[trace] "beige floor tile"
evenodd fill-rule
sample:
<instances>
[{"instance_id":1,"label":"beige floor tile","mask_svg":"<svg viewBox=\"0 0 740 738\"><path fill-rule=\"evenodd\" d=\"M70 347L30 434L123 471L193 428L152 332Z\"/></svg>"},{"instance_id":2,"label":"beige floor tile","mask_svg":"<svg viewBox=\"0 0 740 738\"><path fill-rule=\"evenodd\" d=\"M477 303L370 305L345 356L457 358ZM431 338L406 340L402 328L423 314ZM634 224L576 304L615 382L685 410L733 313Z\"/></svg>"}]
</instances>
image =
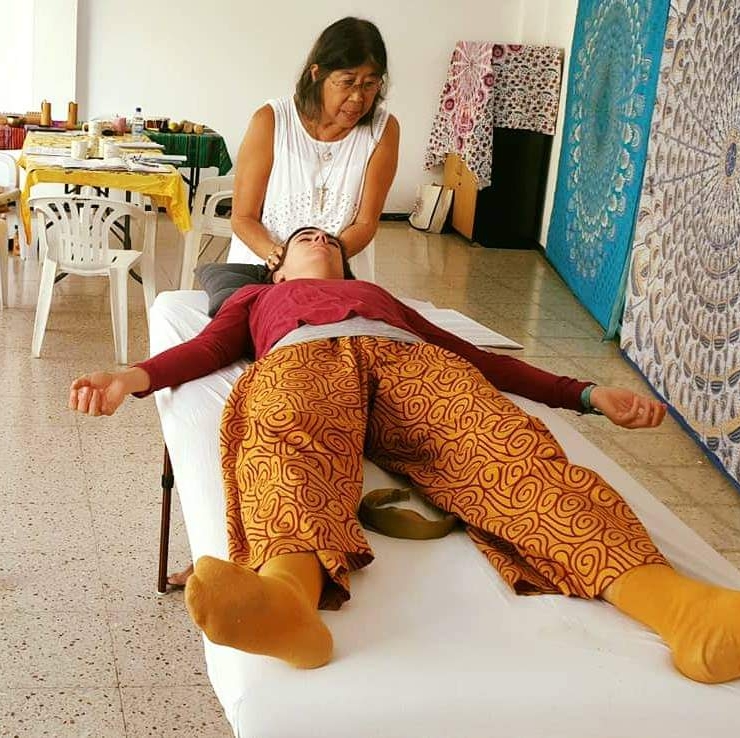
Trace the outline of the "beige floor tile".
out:
<instances>
[{"instance_id":1,"label":"beige floor tile","mask_svg":"<svg viewBox=\"0 0 740 738\"><path fill-rule=\"evenodd\" d=\"M100 498L92 507L92 518L95 537L101 550L123 550L130 546L131 541L137 541L142 547L146 546L153 556L157 553L158 547L160 524L160 507L158 501L133 505L129 498L111 496ZM182 545L186 540L184 524L179 516L173 516L170 531L170 536L174 545Z\"/></svg>"},{"instance_id":2,"label":"beige floor tile","mask_svg":"<svg viewBox=\"0 0 740 738\"><path fill-rule=\"evenodd\" d=\"M57 551L81 553L94 556L96 548L95 540L92 534L93 521L88 504L62 504L58 502L59 490L54 493L30 503L18 502L9 507L3 518L3 523L0 527L0 552L38 552Z\"/></svg>"},{"instance_id":3,"label":"beige floor tile","mask_svg":"<svg viewBox=\"0 0 740 738\"><path fill-rule=\"evenodd\" d=\"M619 357L619 351L615 344L611 342L604 342L589 337L585 338L545 338L539 339L545 344L559 354L572 357L597 357L601 359L611 359Z\"/></svg>"},{"instance_id":4,"label":"beige floor tile","mask_svg":"<svg viewBox=\"0 0 740 738\"><path fill-rule=\"evenodd\" d=\"M124 550L102 550L99 557L99 563L103 597L109 610L124 611L138 610L150 613L175 610L180 611L184 610L184 599L183 590L171 588L163 595L158 594L156 590L158 558L158 539L148 542L142 542L138 547ZM170 540L168 561L168 571L172 573L183 569L190 561L189 547L182 540Z\"/></svg>"},{"instance_id":5,"label":"beige floor tile","mask_svg":"<svg viewBox=\"0 0 740 738\"><path fill-rule=\"evenodd\" d=\"M667 478L665 473L666 469L662 467L647 466L642 464L621 463L622 468L645 487L651 494L672 509L676 506L684 506L693 504L693 500L680 488ZM608 454L609 449L605 449Z\"/></svg>"},{"instance_id":6,"label":"beige floor tile","mask_svg":"<svg viewBox=\"0 0 740 738\"><path fill-rule=\"evenodd\" d=\"M557 350L540 339L534 337L527 334L520 333L517 323L511 326L504 321L494 327L495 330L512 339L518 342L523 347L520 349L496 349L496 353L506 354L511 355L526 361L533 360L539 357L556 357L562 355Z\"/></svg>"},{"instance_id":7,"label":"beige floor tile","mask_svg":"<svg viewBox=\"0 0 740 738\"><path fill-rule=\"evenodd\" d=\"M85 480L81 465L81 448L78 430L75 424L69 425L69 418L57 403L47 401L43 402L35 397L13 405L8 415L16 421L0 425L0 447L2 451L2 463L0 477L0 498L8 505L16 503L44 508L48 511L57 505L80 504L85 503ZM53 423L58 411L60 419L59 425ZM4 534L0 528L0 538Z\"/></svg>"},{"instance_id":8,"label":"beige floor tile","mask_svg":"<svg viewBox=\"0 0 740 738\"><path fill-rule=\"evenodd\" d=\"M646 465L701 467L709 467L709 462L703 450L690 438L677 432L672 434L654 433L649 429L641 429L633 431L626 431L615 435L615 443Z\"/></svg>"},{"instance_id":9,"label":"beige floor tile","mask_svg":"<svg viewBox=\"0 0 740 738\"><path fill-rule=\"evenodd\" d=\"M128 735L132 738L188 738L196 736L200 738L228 738L233 735L222 709L209 686L195 687L142 688L121 687L121 696Z\"/></svg>"},{"instance_id":10,"label":"beige floor tile","mask_svg":"<svg viewBox=\"0 0 740 738\"><path fill-rule=\"evenodd\" d=\"M590 333L565 320L530 320L525 322L525 327L528 333L533 336L539 338L553 338L557 339L566 338L594 338Z\"/></svg>"},{"instance_id":11,"label":"beige floor tile","mask_svg":"<svg viewBox=\"0 0 740 738\"><path fill-rule=\"evenodd\" d=\"M0 613L10 610L23 610L34 612L82 610L100 612L104 605L102 581L97 558L89 554L52 550L46 552L32 551L14 552L4 551L0 557Z\"/></svg>"},{"instance_id":12,"label":"beige floor tile","mask_svg":"<svg viewBox=\"0 0 740 738\"><path fill-rule=\"evenodd\" d=\"M4 612L0 621L0 651L4 655L0 662L0 683L4 688L31 689L42 687L63 689L84 688L115 688L119 682L114 664L111 634L103 612L14 610Z\"/></svg>"},{"instance_id":13,"label":"beige floor tile","mask_svg":"<svg viewBox=\"0 0 740 738\"><path fill-rule=\"evenodd\" d=\"M126 738L126 733L119 689L35 689L4 689L0 706L0 736L18 738L39 738L46 736L57 738Z\"/></svg>"},{"instance_id":14,"label":"beige floor tile","mask_svg":"<svg viewBox=\"0 0 740 738\"><path fill-rule=\"evenodd\" d=\"M153 460L138 466L130 463L122 463L119 459L114 457L101 467L94 459L84 461L86 493L92 509L107 509L112 505L124 506L128 505L131 509L144 506L148 508L159 506L161 499L161 465Z\"/></svg>"},{"instance_id":15,"label":"beige floor tile","mask_svg":"<svg viewBox=\"0 0 740 738\"><path fill-rule=\"evenodd\" d=\"M3 512L3 525L8 524L5 509L9 510L16 505L23 505L29 514L35 514L36 508L53 512L57 506L73 506L86 508L88 504L87 485L84 473L79 462L71 462L67 460L59 462L38 463L31 473L26 463L20 458L13 461L3 461L0 477L0 508Z\"/></svg>"},{"instance_id":16,"label":"beige floor tile","mask_svg":"<svg viewBox=\"0 0 740 738\"><path fill-rule=\"evenodd\" d=\"M60 356L55 359L45 356L38 358L32 357L30 337L28 344L22 348L0 350L0 369L3 373L5 392L16 397L24 397L35 402L47 402L51 405L59 405L66 407L69 385L74 378L90 369L90 358L78 358L76 354Z\"/></svg>"},{"instance_id":17,"label":"beige floor tile","mask_svg":"<svg viewBox=\"0 0 740 738\"><path fill-rule=\"evenodd\" d=\"M477 319L487 315L494 322L500 320L522 322L544 320L559 320L558 316L546 310L535 303L529 302L523 294L514 295L511 299L506 301L502 299L503 295L497 290L496 286L492 286L488 295L479 302L471 304L469 314Z\"/></svg>"},{"instance_id":18,"label":"beige floor tile","mask_svg":"<svg viewBox=\"0 0 740 738\"><path fill-rule=\"evenodd\" d=\"M164 446L160 430L152 425L139 429L126 423L127 415L123 413L124 423L119 422L117 414L111 417L81 417L79 427L82 459L89 480L107 479L111 468L124 473L128 470L134 472L133 479L147 478L145 472L161 469ZM138 401L129 397L126 402L130 404ZM155 482L159 483L159 476L154 476Z\"/></svg>"},{"instance_id":19,"label":"beige floor tile","mask_svg":"<svg viewBox=\"0 0 740 738\"><path fill-rule=\"evenodd\" d=\"M161 609L155 613L138 610L110 610L110 624L113 637L117 671L121 686L135 687L176 686L204 686L208 684L203 656L201 636L185 610L170 609L166 611Z\"/></svg>"},{"instance_id":20,"label":"beige floor tile","mask_svg":"<svg viewBox=\"0 0 740 738\"><path fill-rule=\"evenodd\" d=\"M64 427L75 427L77 422L75 417L62 402L50 402L46 399L34 396L28 397L9 393L4 395L3 401L5 405L3 412L3 419L7 426L15 430L26 432L44 425L58 429ZM60 394L60 400L64 399Z\"/></svg>"},{"instance_id":21,"label":"beige floor tile","mask_svg":"<svg viewBox=\"0 0 740 738\"><path fill-rule=\"evenodd\" d=\"M740 489L712 467L705 465L693 467L669 467L656 469L660 474L681 490L682 494L695 505L725 505L740 507Z\"/></svg>"},{"instance_id":22,"label":"beige floor tile","mask_svg":"<svg viewBox=\"0 0 740 738\"><path fill-rule=\"evenodd\" d=\"M732 505L705 505L701 506L672 506L673 511L708 543L717 550L729 550L740 551L740 507Z\"/></svg>"},{"instance_id":23,"label":"beige floor tile","mask_svg":"<svg viewBox=\"0 0 740 738\"><path fill-rule=\"evenodd\" d=\"M31 342L33 333L33 314L28 311L19 310L10 307L6 308L0 308L0 348L18 348L20 349L27 348L30 353ZM0 363L1 368L4 363Z\"/></svg>"},{"instance_id":24,"label":"beige floor tile","mask_svg":"<svg viewBox=\"0 0 740 738\"><path fill-rule=\"evenodd\" d=\"M161 437L161 428L154 398L153 395L142 399L130 397L120 406L115 415L115 423L117 427L128 428L130 433L136 434L138 430L146 430L157 434ZM90 418L92 421L97 420Z\"/></svg>"},{"instance_id":25,"label":"beige floor tile","mask_svg":"<svg viewBox=\"0 0 740 738\"><path fill-rule=\"evenodd\" d=\"M593 358L585 356L578 356L576 360L583 369L583 375L598 384L616 386L622 386L632 390L652 396L649 386L642 376L628 365L620 358L616 356L606 361L602 358Z\"/></svg>"}]
</instances>

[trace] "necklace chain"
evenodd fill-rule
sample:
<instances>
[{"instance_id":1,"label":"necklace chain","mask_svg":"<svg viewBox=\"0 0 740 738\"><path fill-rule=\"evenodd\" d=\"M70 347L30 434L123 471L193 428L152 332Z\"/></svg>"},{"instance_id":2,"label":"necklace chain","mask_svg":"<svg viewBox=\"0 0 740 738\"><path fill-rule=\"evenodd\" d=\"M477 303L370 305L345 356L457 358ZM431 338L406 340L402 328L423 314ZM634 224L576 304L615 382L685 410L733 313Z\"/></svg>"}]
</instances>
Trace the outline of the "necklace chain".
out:
<instances>
[{"instance_id":1,"label":"necklace chain","mask_svg":"<svg viewBox=\"0 0 740 738\"><path fill-rule=\"evenodd\" d=\"M312 141L319 165L318 176L322 183L316 187L317 204L319 213L323 213L326 195L328 190L326 185L333 170L336 159L328 147L322 154L319 148L318 142ZM323 173L325 162L331 162L326 174Z\"/></svg>"},{"instance_id":2,"label":"necklace chain","mask_svg":"<svg viewBox=\"0 0 740 738\"><path fill-rule=\"evenodd\" d=\"M331 142L326 142L327 146L322 153L319 147L318 130L318 124L312 121L306 127L311 131L310 136L312 145L316 154L319 167L318 169L317 180L321 183L316 185L315 191L318 213L323 213L326 197L328 192L327 183L333 170L336 159L336 157L331 150ZM327 172L324 175L324 164L331 162ZM339 139L340 142L345 139Z\"/></svg>"}]
</instances>

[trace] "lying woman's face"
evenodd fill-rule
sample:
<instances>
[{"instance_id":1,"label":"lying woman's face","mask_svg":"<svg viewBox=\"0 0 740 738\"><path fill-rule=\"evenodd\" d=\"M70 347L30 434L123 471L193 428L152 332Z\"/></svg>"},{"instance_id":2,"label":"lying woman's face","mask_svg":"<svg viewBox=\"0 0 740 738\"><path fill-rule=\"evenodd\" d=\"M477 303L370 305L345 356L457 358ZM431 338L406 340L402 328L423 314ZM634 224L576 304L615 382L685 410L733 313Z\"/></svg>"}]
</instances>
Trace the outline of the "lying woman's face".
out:
<instances>
[{"instance_id":1,"label":"lying woman's face","mask_svg":"<svg viewBox=\"0 0 740 738\"><path fill-rule=\"evenodd\" d=\"M274 272L273 281L277 283L288 280L304 278L325 279L344 279L344 271L341 246L340 241L335 237L318 228L306 228L295 234L286 245L286 251L282 265Z\"/></svg>"}]
</instances>

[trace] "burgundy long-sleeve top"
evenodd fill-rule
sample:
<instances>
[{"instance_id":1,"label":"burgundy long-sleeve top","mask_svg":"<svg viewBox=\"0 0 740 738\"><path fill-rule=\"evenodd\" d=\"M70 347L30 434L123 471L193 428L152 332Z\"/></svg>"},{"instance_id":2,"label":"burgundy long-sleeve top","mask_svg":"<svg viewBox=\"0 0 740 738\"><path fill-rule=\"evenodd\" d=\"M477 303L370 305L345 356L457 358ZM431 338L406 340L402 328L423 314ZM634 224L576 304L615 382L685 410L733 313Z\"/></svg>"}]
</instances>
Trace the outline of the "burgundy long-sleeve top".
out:
<instances>
[{"instance_id":1,"label":"burgundy long-sleeve top","mask_svg":"<svg viewBox=\"0 0 740 738\"><path fill-rule=\"evenodd\" d=\"M277 341L301 325L326 325L357 316L386 323L414 334L423 340L449 350L473 364L499 390L514 393L551 406L582 410L581 393L589 383L543 371L513 357L482 350L434 325L379 286L365 281L343 280L295 279L272 285L246 285L226 300L214 318L196 337L138 364L150 377L149 391L136 394L143 396L164 387L176 386L211 373L240 359L260 359Z\"/></svg>"}]
</instances>

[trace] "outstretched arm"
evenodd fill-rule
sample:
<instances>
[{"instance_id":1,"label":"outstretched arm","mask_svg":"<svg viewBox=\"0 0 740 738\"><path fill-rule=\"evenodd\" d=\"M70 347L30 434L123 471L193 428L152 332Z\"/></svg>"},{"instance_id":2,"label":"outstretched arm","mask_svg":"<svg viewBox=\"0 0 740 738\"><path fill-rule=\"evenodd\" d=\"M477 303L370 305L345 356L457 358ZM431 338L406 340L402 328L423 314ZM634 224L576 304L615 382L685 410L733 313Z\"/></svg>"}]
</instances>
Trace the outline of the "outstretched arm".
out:
<instances>
[{"instance_id":1,"label":"outstretched arm","mask_svg":"<svg viewBox=\"0 0 740 738\"><path fill-rule=\"evenodd\" d=\"M105 372L96 372L81 376L72 382L69 395L69 408L75 411L94 416L114 414L127 395L136 392L144 392L149 388L150 378L146 371L138 367L133 367L113 373Z\"/></svg>"},{"instance_id":2,"label":"outstretched arm","mask_svg":"<svg viewBox=\"0 0 740 738\"><path fill-rule=\"evenodd\" d=\"M99 372L84 375L73 381L70 388L69 405L71 409L91 415L113 415L128 393L141 397L165 387L176 386L209 374L230 364L243 357L254 357L254 349L249 327L249 312L251 303L259 291L251 285L239 291L226 301L213 320L193 339L172 347L130 368L113 373Z\"/></svg>"},{"instance_id":3,"label":"outstretched arm","mask_svg":"<svg viewBox=\"0 0 740 738\"><path fill-rule=\"evenodd\" d=\"M604 386L550 373L508 355L484 351L432 324L412 309L399 302L400 307L409 326L424 339L449 350L466 359L476 366L497 389L514 393L554 407L568 408L580 412L596 409L617 425L627 428L657 427L662 421L667 407L659 401L624 388ZM586 390L590 396L589 403L584 406L582 399Z\"/></svg>"},{"instance_id":4,"label":"outstretched arm","mask_svg":"<svg viewBox=\"0 0 740 738\"><path fill-rule=\"evenodd\" d=\"M656 427L663 421L666 411L666 405L656 399L636 393L626 388L597 385L593 387L590 396L590 403L592 407L598 410L616 425L631 429Z\"/></svg>"}]
</instances>

